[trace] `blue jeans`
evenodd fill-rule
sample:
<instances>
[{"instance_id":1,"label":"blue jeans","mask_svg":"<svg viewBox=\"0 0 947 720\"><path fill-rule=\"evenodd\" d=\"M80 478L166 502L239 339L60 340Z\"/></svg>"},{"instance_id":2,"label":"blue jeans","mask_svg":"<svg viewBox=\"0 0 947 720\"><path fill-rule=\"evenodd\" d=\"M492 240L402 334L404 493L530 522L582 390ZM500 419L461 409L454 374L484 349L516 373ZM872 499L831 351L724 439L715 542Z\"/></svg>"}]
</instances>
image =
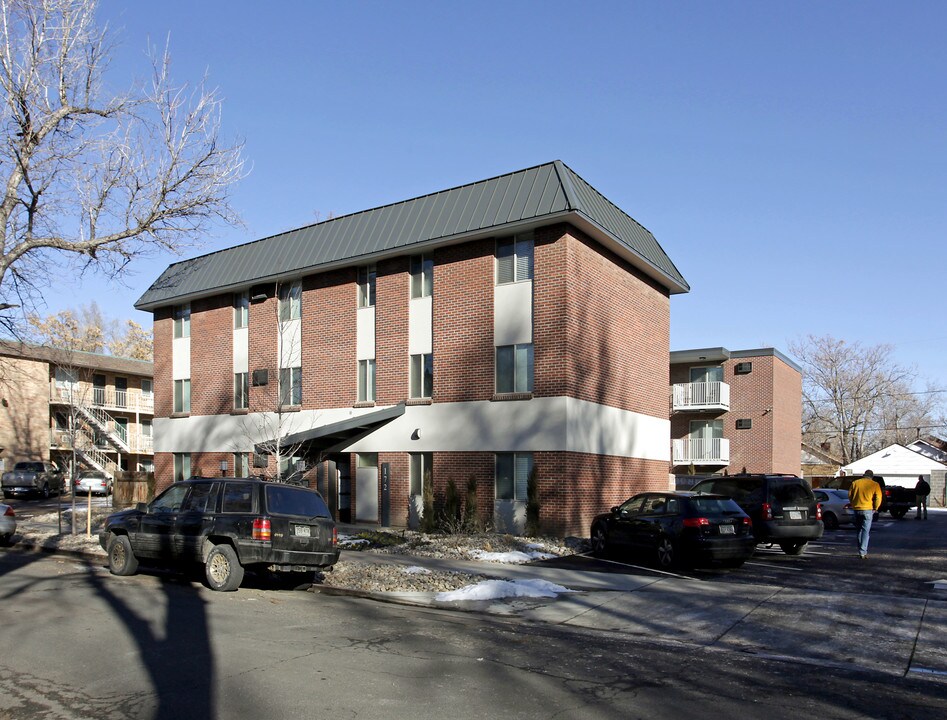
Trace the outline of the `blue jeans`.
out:
<instances>
[{"instance_id":1,"label":"blue jeans","mask_svg":"<svg viewBox=\"0 0 947 720\"><path fill-rule=\"evenodd\" d=\"M867 556L870 532L874 511L872 510L855 510L855 527L857 531L857 535L858 551L860 556Z\"/></svg>"}]
</instances>

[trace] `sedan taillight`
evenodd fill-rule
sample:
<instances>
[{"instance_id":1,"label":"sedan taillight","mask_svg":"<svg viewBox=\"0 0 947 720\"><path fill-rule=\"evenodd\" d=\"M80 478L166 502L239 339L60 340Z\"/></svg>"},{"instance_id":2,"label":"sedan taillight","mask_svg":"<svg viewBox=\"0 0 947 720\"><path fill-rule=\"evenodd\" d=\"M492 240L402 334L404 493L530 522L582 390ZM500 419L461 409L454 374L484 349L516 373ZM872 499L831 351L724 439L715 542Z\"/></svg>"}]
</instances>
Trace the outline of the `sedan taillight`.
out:
<instances>
[{"instance_id":1,"label":"sedan taillight","mask_svg":"<svg viewBox=\"0 0 947 720\"><path fill-rule=\"evenodd\" d=\"M749 517L744 517L743 520L743 524L749 527L753 526L752 525L752 519Z\"/></svg>"},{"instance_id":2,"label":"sedan taillight","mask_svg":"<svg viewBox=\"0 0 947 720\"><path fill-rule=\"evenodd\" d=\"M271 541L271 523L269 518L257 518L253 520L252 531L252 539L260 541Z\"/></svg>"},{"instance_id":3,"label":"sedan taillight","mask_svg":"<svg viewBox=\"0 0 947 720\"><path fill-rule=\"evenodd\" d=\"M333 548L337 546L338 542L338 537L337 528L333 526L332 533L332 546Z\"/></svg>"},{"instance_id":4,"label":"sedan taillight","mask_svg":"<svg viewBox=\"0 0 947 720\"><path fill-rule=\"evenodd\" d=\"M16 515L12 506L7 506L7 508L5 512L4 513L5 516L13 517Z\"/></svg>"},{"instance_id":5,"label":"sedan taillight","mask_svg":"<svg viewBox=\"0 0 947 720\"><path fill-rule=\"evenodd\" d=\"M696 518L683 518L683 525L686 527L694 527L709 526L710 522L708 518L702 517Z\"/></svg>"}]
</instances>

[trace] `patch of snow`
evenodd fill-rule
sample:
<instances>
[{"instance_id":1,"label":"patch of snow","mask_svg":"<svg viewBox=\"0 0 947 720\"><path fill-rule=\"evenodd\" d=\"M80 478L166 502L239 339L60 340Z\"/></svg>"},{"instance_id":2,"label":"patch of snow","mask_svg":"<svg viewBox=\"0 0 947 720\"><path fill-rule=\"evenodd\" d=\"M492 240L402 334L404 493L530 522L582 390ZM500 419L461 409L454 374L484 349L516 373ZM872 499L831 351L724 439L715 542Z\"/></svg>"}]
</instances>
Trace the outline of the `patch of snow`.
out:
<instances>
[{"instance_id":1,"label":"patch of snow","mask_svg":"<svg viewBox=\"0 0 947 720\"><path fill-rule=\"evenodd\" d=\"M418 566L411 566L403 569L404 574L431 574L430 570L426 568Z\"/></svg>"},{"instance_id":2,"label":"patch of snow","mask_svg":"<svg viewBox=\"0 0 947 720\"><path fill-rule=\"evenodd\" d=\"M472 550L469 555L475 559L487 562L514 564L521 564L529 562L533 560L541 560L550 559L557 556L549 553L535 551L531 552L514 551L506 552L490 552L482 550Z\"/></svg>"},{"instance_id":3,"label":"patch of snow","mask_svg":"<svg viewBox=\"0 0 947 720\"><path fill-rule=\"evenodd\" d=\"M338 545L343 548L348 547L353 547L361 545L371 545L371 540L345 535L339 535L338 540Z\"/></svg>"},{"instance_id":4,"label":"patch of snow","mask_svg":"<svg viewBox=\"0 0 947 720\"><path fill-rule=\"evenodd\" d=\"M452 591L436 593L435 600L442 602L453 602L467 600L483 600L500 599L510 597L526 597L555 598L558 594L573 591L560 585L543 580L487 580Z\"/></svg>"}]
</instances>

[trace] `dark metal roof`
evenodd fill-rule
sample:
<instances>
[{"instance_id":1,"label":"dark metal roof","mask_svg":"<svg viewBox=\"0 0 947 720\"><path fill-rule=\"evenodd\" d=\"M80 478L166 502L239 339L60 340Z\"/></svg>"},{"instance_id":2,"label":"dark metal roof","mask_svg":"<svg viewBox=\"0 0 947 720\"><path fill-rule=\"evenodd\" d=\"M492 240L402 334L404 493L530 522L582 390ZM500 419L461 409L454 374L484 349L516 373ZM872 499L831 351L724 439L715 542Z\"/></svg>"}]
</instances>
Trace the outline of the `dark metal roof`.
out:
<instances>
[{"instance_id":1,"label":"dark metal roof","mask_svg":"<svg viewBox=\"0 0 947 720\"><path fill-rule=\"evenodd\" d=\"M0 355L47 362L54 366L72 367L114 372L122 374L135 375L151 378L153 374L153 362L96 353L69 350L11 340L1 339L0 344Z\"/></svg>"},{"instance_id":2,"label":"dark metal roof","mask_svg":"<svg viewBox=\"0 0 947 720\"><path fill-rule=\"evenodd\" d=\"M570 218L676 294L690 290L688 284L650 232L599 193L559 160L497 177L333 219L170 265L134 305L143 311L281 278L299 277L321 269L411 251L438 244L446 244Z\"/></svg>"}]
</instances>

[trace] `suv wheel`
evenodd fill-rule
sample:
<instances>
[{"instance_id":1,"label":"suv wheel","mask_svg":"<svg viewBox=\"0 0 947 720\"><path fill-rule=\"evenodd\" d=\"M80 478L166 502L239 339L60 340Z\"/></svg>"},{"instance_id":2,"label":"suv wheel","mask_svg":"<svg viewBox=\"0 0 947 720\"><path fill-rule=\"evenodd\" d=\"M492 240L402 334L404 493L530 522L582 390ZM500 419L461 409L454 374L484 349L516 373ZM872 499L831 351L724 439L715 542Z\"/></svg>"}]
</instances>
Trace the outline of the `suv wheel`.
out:
<instances>
[{"instance_id":1,"label":"suv wheel","mask_svg":"<svg viewBox=\"0 0 947 720\"><path fill-rule=\"evenodd\" d=\"M230 592L236 590L240 585L244 576L244 569L240 564L236 552L230 545L222 544L215 546L210 552L205 563L205 574L209 587L216 591Z\"/></svg>"},{"instance_id":2,"label":"suv wheel","mask_svg":"<svg viewBox=\"0 0 947 720\"><path fill-rule=\"evenodd\" d=\"M50 490L48 483L44 483L42 490L42 497L45 499L49 499L50 495L51 495Z\"/></svg>"},{"instance_id":3,"label":"suv wheel","mask_svg":"<svg viewBox=\"0 0 947 720\"><path fill-rule=\"evenodd\" d=\"M138 562L133 551L128 537L124 535L116 535L112 534L108 544L108 563L110 572L115 575L122 576L126 576L136 574L138 567Z\"/></svg>"},{"instance_id":4,"label":"suv wheel","mask_svg":"<svg viewBox=\"0 0 947 720\"><path fill-rule=\"evenodd\" d=\"M804 551L808 543L806 542L786 542L780 543L780 547L783 551L785 553L789 555L801 555Z\"/></svg>"}]
</instances>

